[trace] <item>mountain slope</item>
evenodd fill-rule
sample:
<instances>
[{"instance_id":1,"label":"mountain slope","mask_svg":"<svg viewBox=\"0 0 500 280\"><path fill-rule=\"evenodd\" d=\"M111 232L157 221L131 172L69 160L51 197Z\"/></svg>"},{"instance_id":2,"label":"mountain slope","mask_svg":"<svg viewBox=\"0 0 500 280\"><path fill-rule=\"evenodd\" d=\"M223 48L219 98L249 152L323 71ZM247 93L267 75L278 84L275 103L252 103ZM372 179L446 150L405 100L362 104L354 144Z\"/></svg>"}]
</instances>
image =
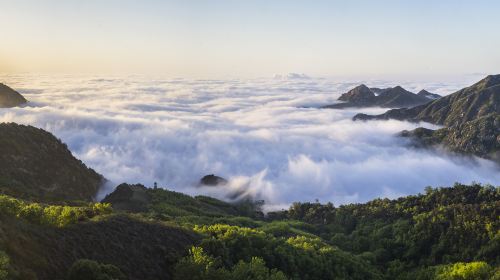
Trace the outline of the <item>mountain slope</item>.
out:
<instances>
[{"instance_id":1,"label":"mountain slope","mask_svg":"<svg viewBox=\"0 0 500 280\"><path fill-rule=\"evenodd\" d=\"M158 222L150 222L125 215L114 215L103 217L96 221L86 221L60 228L34 224L14 218L5 217L0 215L0 245L9 255L11 269L19 274L16 279L65 279L68 268L78 259L90 259L116 266L131 279L171 279L172 269L179 258L186 254L189 247L200 239L194 232Z\"/></svg>"},{"instance_id":2,"label":"mountain slope","mask_svg":"<svg viewBox=\"0 0 500 280\"><path fill-rule=\"evenodd\" d=\"M500 75L490 75L471 86L460 90L454 93L431 102L427 104L408 109L404 108L400 109L392 109L383 114L372 116L364 114L359 114L353 117L354 120L385 119L394 119L414 121L423 121L440 125L451 126L459 124L485 116L492 113L496 114L500 114Z\"/></svg>"},{"instance_id":3,"label":"mountain slope","mask_svg":"<svg viewBox=\"0 0 500 280\"><path fill-rule=\"evenodd\" d=\"M44 201L67 200L92 200L103 182L104 178L72 155L65 144L48 132L38 128L10 123L1 123L0 128L0 192L23 198Z\"/></svg>"},{"instance_id":4,"label":"mountain slope","mask_svg":"<svg viewBox=\"0 0 500 280\"><path fill-rule=\"evenodd\" d=\"M428 103L434 99L433 98L423 94L415 94L410 92L399 86L393 88L381 89L375 88L371 89L362 84L341 95L337 100L344 101L344 103L338 103L325 106L322 108L340 109L350 107L375 107L373 106L392 108L410 107Z\"/></svg>"},{"instance_id":5,"label":"mountain slope","mask_svg":"<svg viewBox=\"0 0 500 280\"><path fill-rule=\"evenodd\" d=\"M428 147L439 144L444 144L450 151L468 154L473 154L482 157L491 159L500 162L500 115L491 114L487 116L452 127L446 127L441 129L435 130L420 128L410 131L403 131L400 136L411 138L417 146Z\"/></svg>"},{"instance_id":6,"label":"mountain slope","mask_svg":"<svg viewBox=\"0 0 500 280\"><path fill-rule=\"evenodd\" d=\"M356 114L352 120L385 120L390 119L405 120L414 122L423 121L447 127L434 131L421 129L411 132L404 132L401 136L410 137L423 146L443 144L453 151L489 158L500 162L500 75L490 75L471 86L460 90L452 94L423 105L411 108L394 109L380 115L371 116L364 114Z\"/></svg>"},{"instance_id":7,"label":"mountain slope","mask_svg":"<svg viewBox=\"0 0 500 280\"><path fill-rule=\"evenodd\" d=\"M0 107L3 108L15 107L23 104L27 102L27 100L20 94L11 88L6 85L2 83L0 83Z\"/></svg>"}]
</instances>

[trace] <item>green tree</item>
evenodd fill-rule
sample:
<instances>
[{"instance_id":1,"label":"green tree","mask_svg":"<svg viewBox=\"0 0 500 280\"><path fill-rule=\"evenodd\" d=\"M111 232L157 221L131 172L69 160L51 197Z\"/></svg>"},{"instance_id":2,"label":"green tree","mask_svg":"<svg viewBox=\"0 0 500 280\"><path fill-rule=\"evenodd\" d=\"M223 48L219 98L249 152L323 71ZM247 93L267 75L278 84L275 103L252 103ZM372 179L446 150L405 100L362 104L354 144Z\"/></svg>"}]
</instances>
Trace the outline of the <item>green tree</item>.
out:
<instances>
[{"instance_id":1,"label":"green tree","mask_svg":"<svg viewBox=\"0 0 500 280\"><path fill-rule=\"evenodd\" d=\"M474 280L491 279L494 272L490 265L485 262L476 262L464 263L460 262L451 265L447 265L440 268L437 271L435 279L438 280Z\"/></svg>"},{"instance_id":2,"label":"green tree","mask_svg":"<svg viewBox=\"0 0 500 280\"><path fill-rule=\"evenodd\" d=\"M284 273L275 269L271 270L265 266L265 263L263 259L255 257L253 257L250 262L241 261L233 267L231 274L231 279L236 280L243 280L241 279L250 280L285 280L287 279Z\"/></svg>"},{"instance_id":3,"label":"green tree","mask_svg":"<svg viewBox=\"0 0 500 280\"><path fill-rule=\"evenodd\" d=\"M275 269L271 270L267 268L263 259L255 257L252 258L250 262L245 262L241 260L229 270L223 267L221 262L217 259L205 253L201 247L192 247L189 252L189 256L183 259L176 265L174 279L179 280L287 280L286 276L282 272Z\"/></svg>"}]
</instances>

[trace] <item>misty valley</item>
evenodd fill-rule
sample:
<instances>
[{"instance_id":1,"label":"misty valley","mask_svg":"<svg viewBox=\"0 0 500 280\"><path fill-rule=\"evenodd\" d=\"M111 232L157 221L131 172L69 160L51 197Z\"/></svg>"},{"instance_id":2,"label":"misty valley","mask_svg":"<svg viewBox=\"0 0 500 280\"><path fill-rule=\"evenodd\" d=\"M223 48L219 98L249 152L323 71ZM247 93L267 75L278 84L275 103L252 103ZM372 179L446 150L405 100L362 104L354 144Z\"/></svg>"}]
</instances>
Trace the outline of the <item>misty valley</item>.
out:
<instances>
[{"instance_id":1,"label":"misty valley","mask_svg":"<svg viewBox=\"0 0 500 280\"><path fill-rule=\"evenodd\" d=\"M0 87L0 228L0 279L381 279L499 279L500 215L500 75L489 75L470 85L437 83L405 84L404 88L392 82L366 81L370 86L300 75L244 80L147 79L143 77L110 77L9 75Z\"/></svg>"}]
</instances>

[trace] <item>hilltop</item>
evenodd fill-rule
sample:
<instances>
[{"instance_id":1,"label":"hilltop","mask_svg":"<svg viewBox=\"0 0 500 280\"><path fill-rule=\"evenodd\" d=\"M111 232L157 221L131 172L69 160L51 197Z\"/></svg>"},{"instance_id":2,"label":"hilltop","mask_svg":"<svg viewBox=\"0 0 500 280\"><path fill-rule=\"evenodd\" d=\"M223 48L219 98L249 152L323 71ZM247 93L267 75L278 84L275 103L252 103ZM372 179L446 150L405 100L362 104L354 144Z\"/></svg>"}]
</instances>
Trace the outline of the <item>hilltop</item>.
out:
<instances>
[{"instance_id":1,"label":"hilltop","mask_svg":"<svg viewBox=\"0 0 500 280\"><path fill-rule=\"evenodd\" d=\"M27 103L27 100L19 93L8 86L2 83L0 83L0 107L3 108L7 108L14 107Z\"/></svg>"},{"instance_id":2,"label":"hilltop","mask_svg":"<svg viewBox=\"0 0 500 280\"><path fill-rule=\"evenodd\" d=\"M344 102L324 106L323 108L338 109L353 107L379 107L394 108L411 107L428 103L435 99L438 95L430 93L426 91L421 91L417 94L410 92L399 86L384 89L374 88L368 88L366 85L362 84L341 95L338 100Z\"/></svg>"}]
</instances>

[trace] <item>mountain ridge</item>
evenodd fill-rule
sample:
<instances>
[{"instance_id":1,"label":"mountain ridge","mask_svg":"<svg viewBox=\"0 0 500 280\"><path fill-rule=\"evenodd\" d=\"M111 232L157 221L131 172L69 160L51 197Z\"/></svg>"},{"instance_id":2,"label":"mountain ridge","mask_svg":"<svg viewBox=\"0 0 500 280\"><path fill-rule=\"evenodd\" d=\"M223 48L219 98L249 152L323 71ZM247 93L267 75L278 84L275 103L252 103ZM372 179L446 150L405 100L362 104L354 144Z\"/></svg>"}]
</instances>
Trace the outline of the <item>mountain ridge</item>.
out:
<instances>
[{"instance_id":1,"label":"mountain ridge","mask_svg":"<svg viewBox=\"0 0 500 280\"><path fill-rule=\"evenodd\" d=\"M351 107L378 107L395 108L412 107L428 103L436 98L432 96L440 96L426 92L427 94L415 94L406 90L403 87L399 86L384 89L374 88L368 88L366 85L362 84L341 95L338 100L345 102L323 106L322 108L335 109L341 109Z\"/></svg>"},{"instance_id":2,"label":"mountain ridge","mask_svg":"<svg viewBox=\"0 0 500 280\"><path fill-rule=\"evenodd\" d=\"M467 154L472 154L492 159L499 162L500 138L500 75L490 75L470 86L426 104L410 108L393 109L379 115L358 114L353 117L353 121L360 120L364 121L371 120L383 120L394 119L403 121L418 122L422 121L446 127L435 131L430 135L428 130L424 138L420 137L418 132L412 133L408 132L401 135L432 145L443 143L452 150ZM464 142L467 138L471 142Z\"/></svg>"}]
</instances>

